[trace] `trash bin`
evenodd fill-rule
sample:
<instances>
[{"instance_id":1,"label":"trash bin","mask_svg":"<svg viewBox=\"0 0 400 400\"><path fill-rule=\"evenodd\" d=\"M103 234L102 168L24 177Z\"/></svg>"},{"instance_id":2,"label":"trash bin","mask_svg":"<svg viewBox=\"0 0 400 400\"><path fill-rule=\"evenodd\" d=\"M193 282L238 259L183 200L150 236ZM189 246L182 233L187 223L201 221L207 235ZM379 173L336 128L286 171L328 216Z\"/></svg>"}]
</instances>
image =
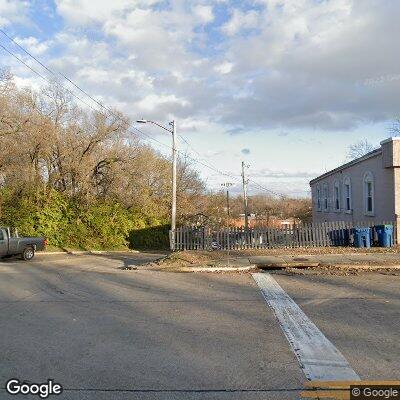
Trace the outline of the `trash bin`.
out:
<instances>
[{"instance_id":1,"label":"trash bin","mask_svg":"<svg viewBox=\"0 0 400 400\"><path fill-rule=\"evenodd\" d=\"M363 247L370 248L371 246L371 239L370 228L359 228L357 227L353 229L354 233L354 247L358 247L359 248Z\"/></svg>"},{"instance_id":2,"label":"trash bin","mask_svg":"<svg viewBox=\"0 0 400 400\"><path fill-rule=\"evenodd\" d=\"M377 233L378 240L379 246L384 247L392 247L393 245L393 225L376 225L374 228Z\"/></svg>"},{"instance_id":3,"label":"trash bin","mask_svg":"<svg viewBox=\"0 0 400 400\"><path fill-rule=\"evenodd\" d=\"M344 228L336 230L333 230L328 233L331 243L332 246L347 246L350 244L350 240L349 229Z\"/></svg>"}]
</instances>

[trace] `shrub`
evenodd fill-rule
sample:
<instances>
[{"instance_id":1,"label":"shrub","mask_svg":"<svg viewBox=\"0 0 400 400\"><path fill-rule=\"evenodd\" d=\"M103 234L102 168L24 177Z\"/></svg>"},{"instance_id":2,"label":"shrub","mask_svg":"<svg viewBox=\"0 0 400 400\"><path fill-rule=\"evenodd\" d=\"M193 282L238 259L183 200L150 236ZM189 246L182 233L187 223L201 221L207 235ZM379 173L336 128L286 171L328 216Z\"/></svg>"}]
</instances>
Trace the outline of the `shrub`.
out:
<instances>
[{"instance_id":1,"label":"shrub","mask_svg":"<svg viewBox=\"0 0 400 400\"><path fill-rule=\"evenodd\" d=\"M1 224L17 227L21 234L30 236L39 235L48 238L49 244L55 246L88 249L115 249L128 246L138 248L168 248L168 233L169 227L154 217L144 216L137 212L132 212L121 204L114 201L96 200L89 204L81 200L69 199L61 193L54 190L38 193L29 193L21 195L4 190L0 192L1 198Z\"/></svg>"},{"instance_id":2,"label":"shrub","mask_svg":"<svg viewBox=\"0 0 400 400\"><path fill-rule=\"evenodd\" d=\"M150 249L165 250L169 249L169 235L170 225L165 224L163 225L146 227L146 228L131 230L129 237L130 247L138 249Z\"/></svg>"}]
</instances>

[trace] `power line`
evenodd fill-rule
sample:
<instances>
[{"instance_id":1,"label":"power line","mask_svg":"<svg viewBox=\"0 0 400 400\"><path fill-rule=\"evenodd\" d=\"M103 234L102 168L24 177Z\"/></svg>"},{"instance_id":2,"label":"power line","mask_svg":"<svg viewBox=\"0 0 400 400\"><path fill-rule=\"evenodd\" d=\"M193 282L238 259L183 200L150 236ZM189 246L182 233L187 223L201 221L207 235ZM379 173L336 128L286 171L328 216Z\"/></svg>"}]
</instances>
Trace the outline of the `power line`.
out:
<instances>
[{"instance_id":1,"label":"power line","mask_svg":"<svg viewBox=\"0 0 400 400\"><path fill-rule=\"evenodd\" d=\"M24 65L29 69L36 74L41 78L47 81L47 79L42 75L36 71L32 68L26 63L21 59L9 50L4 46L1 44L0 43L0 47L4 50L10 55L16 59Z\"/></svg>"},{"instance_id":2,"label":"power line","mask_svg":"<svg viewBox=\"0 0 400 400\"><path fill-rule=\"evenodd\" d=\"M62 73L58 72L59 75L69 82L76 88L81 92L88 97L99 106L118 119L123 119L112 110L105 106L88 93L78 85ZM37 58L33 55L5 32L5 31L0 28L0 32L4 35L19 48L26 54L34 60L58 80L58 75ZM0 44L1 47L23 64L33 72L52 85L53 82L42 75L27 64L10 51ZM61 86L65 89L75 98L80 101L94 111L97 112L99 111L87 103L79 97L72 91L68 88L58 82ZM137 128L132 126L135 131L165 147L171 147L161 142Z\"/></svg>"},{"instance_id":3,"label":"power line","mask_svg":"<svg viewBox=\"0 0 400 400\"><path fill-rule=\"evenodd\" d=\"M51 84L54 83L47 78L31 67L20 58L0 43L0 47L4 49L8 53L20 62L26 67L42 79ZM211 169L221 175L227 176L234 177L234 176L227 173L221 171L216 168L206 164L192 157L186 155L178 150L181 155L190 159L195 162L199 163L199 164ZM136 127L132 126L131 128L137 132L145 136L166 148L170 149L172 147L154 138ZM94 111L97 112L99 111L88 104L79 97L73 92L67 88L66 89L64 85L60 85L64 88L72 95L77 99L82 102ZM112 114L120 119L122 118L116 114ZM51 71L52 74L55 75L51 70L46 67L46 70ZM104 108L110 111L106 107L102 106ZM0 28L0 32L5 33L1 30ZM25 52L29 55L31 53ZM43 66L45 64L39 63ZM88 96L93 99L89 94ZM35 60L37 59L32 56ZM22 48L19 44L18 46ZM82 90L83 94L85 92ZM73 85L77 87L77 85Z\"/></svg>"},{"instance_id":4,"label":"power line","mask_svg":"<svg viewBox=\"0 0 400 400\"><path fill-rule=\"evenodd\" d=\"M43 75L37 71L20 58L0 43L0 47L13 57L20 62L31 71L45 81L50 84L53 84L54 82L47 78ZM80 101L87 106L92 109L92 110L97 112L97 110L92 107L73 92L64 86L60 84L63 88L69 92L73 97ZM1 28L0 32L2 32Z\"/></svg>"},{"instance_id":5,"label":"power line","mask_svg":"<svg viewBox=\"0 0 400 400\"><path fill-rule=\"evenodd\" d=\"M270 193L278 197L282 197L283 195L265 187L256 182L249 178L248 177L247 181L257 187L257 188ZM196 150L193 147L188 141L188 140L183 137L180 135L178 135L182 141L183 140L186 143L188 147L192 149L196 154L204 160L205 157L202 155ZM224 174L227 176L240 181L239 177L229 174Z\"/></svg>"},{"instance_id":6,"label":"power line","mask_svg":"<svg viewBox=\"0 0 400 400\"><path fill-rule=\"evenodd\" d=\"M2 29L0 27L0 32L26 54L34 60L48 72L56 78L60 75L82 93L89 98L104 110L118 119L122 120L121 116L111 109L105 106L77 84L73 82L70 78L59 72L55 73L52 69L48 67L41 61L18 43ZM240 178L232 174L222 171L208 163L189 156L177 150L178 153L207 168L221 175L240 181ZM54 83L53 82L34 69L0 43L0 47L24 65L30 70L44 80L51 84ZM172 147L158 140L134 126L130 126L134 131L163 146L171 150ZM71 90L60 83L56 82L66 90L76 99L84 104L95 112L99 111L83 100ZM264 187L253 180L249 179L252 183L260 189L270 193L278 197L282 195ZM180 135L178 136L200 157L204 159L202 155L190 145L188 141ZM128 127L127 131L133 133Z\"/></svg>"},{"instance_id":7,"label":"power line","mask_svg":"<svg viewBox=\"0 0 400 400\"><path fill-rule=\"evenodd\" d=\"M20 58L11 51L1 44L0 43L0 47L13 57L20 62L32 72L48 83L53 84L54 82L47 78L39 72L33 68ZM100 112L98 110L86 102L72 91L68 88L61 84L62 83L56 82L61 86L76 99L84 104L88 107L95 112ZM136 131L144 136L145 136L163 146L169 148L169 146L161 142L135 127L131 127ZM44 66L44 64L39 61L33 56L28 52L24 51L41 65L54 76L58 76L48 68ZM119 119L122 119L117 114L111 113ZM99 104L95 99L88 95L90 98ZM22 50L23 48L19 45L13 40L13 42L17 44ZM0 29L1 34L5 32ZM85 93L84 91L81 92Z\"/></svg>"},{"instance_id":8,"label":"power line","mask_svg":"<svg viewBox=\"0 0 400 400\"><path fill-rule=\"evenodd\" d=\"M2 33L20 48L28 55L36 61L54 76L58 76L51 69L46 66L35 57L31 53L26 50L11 38L0 28L0 32ZM78 85L74 83L68 78L61 74L63 76L77 88L83 93L100 106L107 111L117 118L121 119L121 117L113 111L103 105L82 89ZM9 50L0 44L1 47L8 53L14 57L28 68L37 75L47 82L51 84L54 82L45 77L22 60ZM181 155L188 158L197 163L211 169L221 175L232 177L233 175L223 172L216 168L201 161L187 155L178 150ZM133 129L137 132L145 136L166 148L170 149L172 147L154 138L136 127L132 126L131 129ZM61 86L63 87L77 99L82 102L94 111L97 112L97 110L84 101L73 92L69 89L62 85ZM186 141L187 145L189 143ZM180 136L182 139L184 138Z\"/></svg>"},{"instance_id":9,"label":"power line","mask_svg":"<svg viewBox=\"0 0 400 400\"><path fill-rule=\"evenodd\" d=\"M58 74L52 70L48 67L36 57L22 46L14 39L10 36L2 29L0 27L0 32L4 35L26 54L34 60L48 72L54 76L54 77L58 78L58 75L62 76L62 77L70 83L81 92L88 97L99 106L107 111L112 113L112 111L106 107L92 96L76 84L66 76L60 72L58 70ZM74 92L73 95L75 95Z\"/></svg>"}]
</instances>

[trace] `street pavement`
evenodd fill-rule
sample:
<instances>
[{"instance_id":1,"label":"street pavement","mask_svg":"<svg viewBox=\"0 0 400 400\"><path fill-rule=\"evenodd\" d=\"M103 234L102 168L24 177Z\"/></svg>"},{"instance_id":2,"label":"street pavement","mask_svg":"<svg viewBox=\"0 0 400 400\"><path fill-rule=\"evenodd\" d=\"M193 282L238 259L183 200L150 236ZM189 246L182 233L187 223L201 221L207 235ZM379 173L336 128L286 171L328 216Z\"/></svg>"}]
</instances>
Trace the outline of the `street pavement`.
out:
<instances>
[{"instance_id":1,"label":"street pavement","mask_svg":"<svg viewBox=\"0 0 400 400\"><path fill-rule=\"evenodd\" d=\"M143 271L120 270L123 265L141 263L140 255L129 255L124 259L113 254L109 256L44 256L31 263L12 261L1 264L0 297L2 334L0 340L0 348L3 360L0 367L2 382L13 376L39 383L50 377L62 384L65 389L62 399L234 399L296 398L297 390L302 387L304 378L295 358L250 275L178 274Z\"/></svg>"},{"instance_id":2,"label":"street pavement","mask_svg":"<svg viewBox=\"0 0 400 400\"><path fill-rule=\"evenodd\" d=\"M63 386L64 392L59 399L145 399L199 399L203 400L216 399L297 399L305 381L305 376L271 309L267 305L251 274L175 273L127 269L157 259L161 254L141 253L110 253L98 255L39 255L32 263L13 259L0 262L0 355L0 380L4 383L11 378L40 383L52 378ZM361 379L400 379L398 334L399 330L399 277L372 273L359 276L341 277L318 275L292 275L274 272L273 277L344 356ZM8 395L3 388L0 398L23 399L28 397Z\"/></svg>"},{"instance_id":3,"label":"street pavement","mask_svg":"<svg viewBox=\"0 0 400 400\"><path fill-rule=\"evenodd\" d=\"M355 276L316 275L312 273L303 275L291 274L282 272L274 272L273 276L286 292L301 308L305 313L336 346L342 353L362 380L400 380L400 342L398 338L400 330L400 276L389 273L380 274L371 272L361 273Z\"/></svg>"}]
</instances>

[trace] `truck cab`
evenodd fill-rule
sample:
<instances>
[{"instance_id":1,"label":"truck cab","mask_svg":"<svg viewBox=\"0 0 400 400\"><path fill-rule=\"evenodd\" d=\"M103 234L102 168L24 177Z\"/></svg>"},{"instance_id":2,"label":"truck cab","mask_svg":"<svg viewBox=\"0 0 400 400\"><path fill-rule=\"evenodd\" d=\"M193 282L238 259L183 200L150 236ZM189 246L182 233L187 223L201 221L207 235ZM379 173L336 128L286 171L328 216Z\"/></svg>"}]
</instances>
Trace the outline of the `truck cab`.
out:
<instances>
[{"instance_id":1,"label":"truck cab","mask_svg":"<svg viewBox=\"0 0 400 400\"><path fill-rule=\"evenodd\" d=\"M33 258L37 250L43 250L47 244L47 240L42 237L20 237L16 228L8 227L0 227L0 257L4 257L16 255L21 255L23 259L27 261Z\"/></svg>"}]
</instances>

